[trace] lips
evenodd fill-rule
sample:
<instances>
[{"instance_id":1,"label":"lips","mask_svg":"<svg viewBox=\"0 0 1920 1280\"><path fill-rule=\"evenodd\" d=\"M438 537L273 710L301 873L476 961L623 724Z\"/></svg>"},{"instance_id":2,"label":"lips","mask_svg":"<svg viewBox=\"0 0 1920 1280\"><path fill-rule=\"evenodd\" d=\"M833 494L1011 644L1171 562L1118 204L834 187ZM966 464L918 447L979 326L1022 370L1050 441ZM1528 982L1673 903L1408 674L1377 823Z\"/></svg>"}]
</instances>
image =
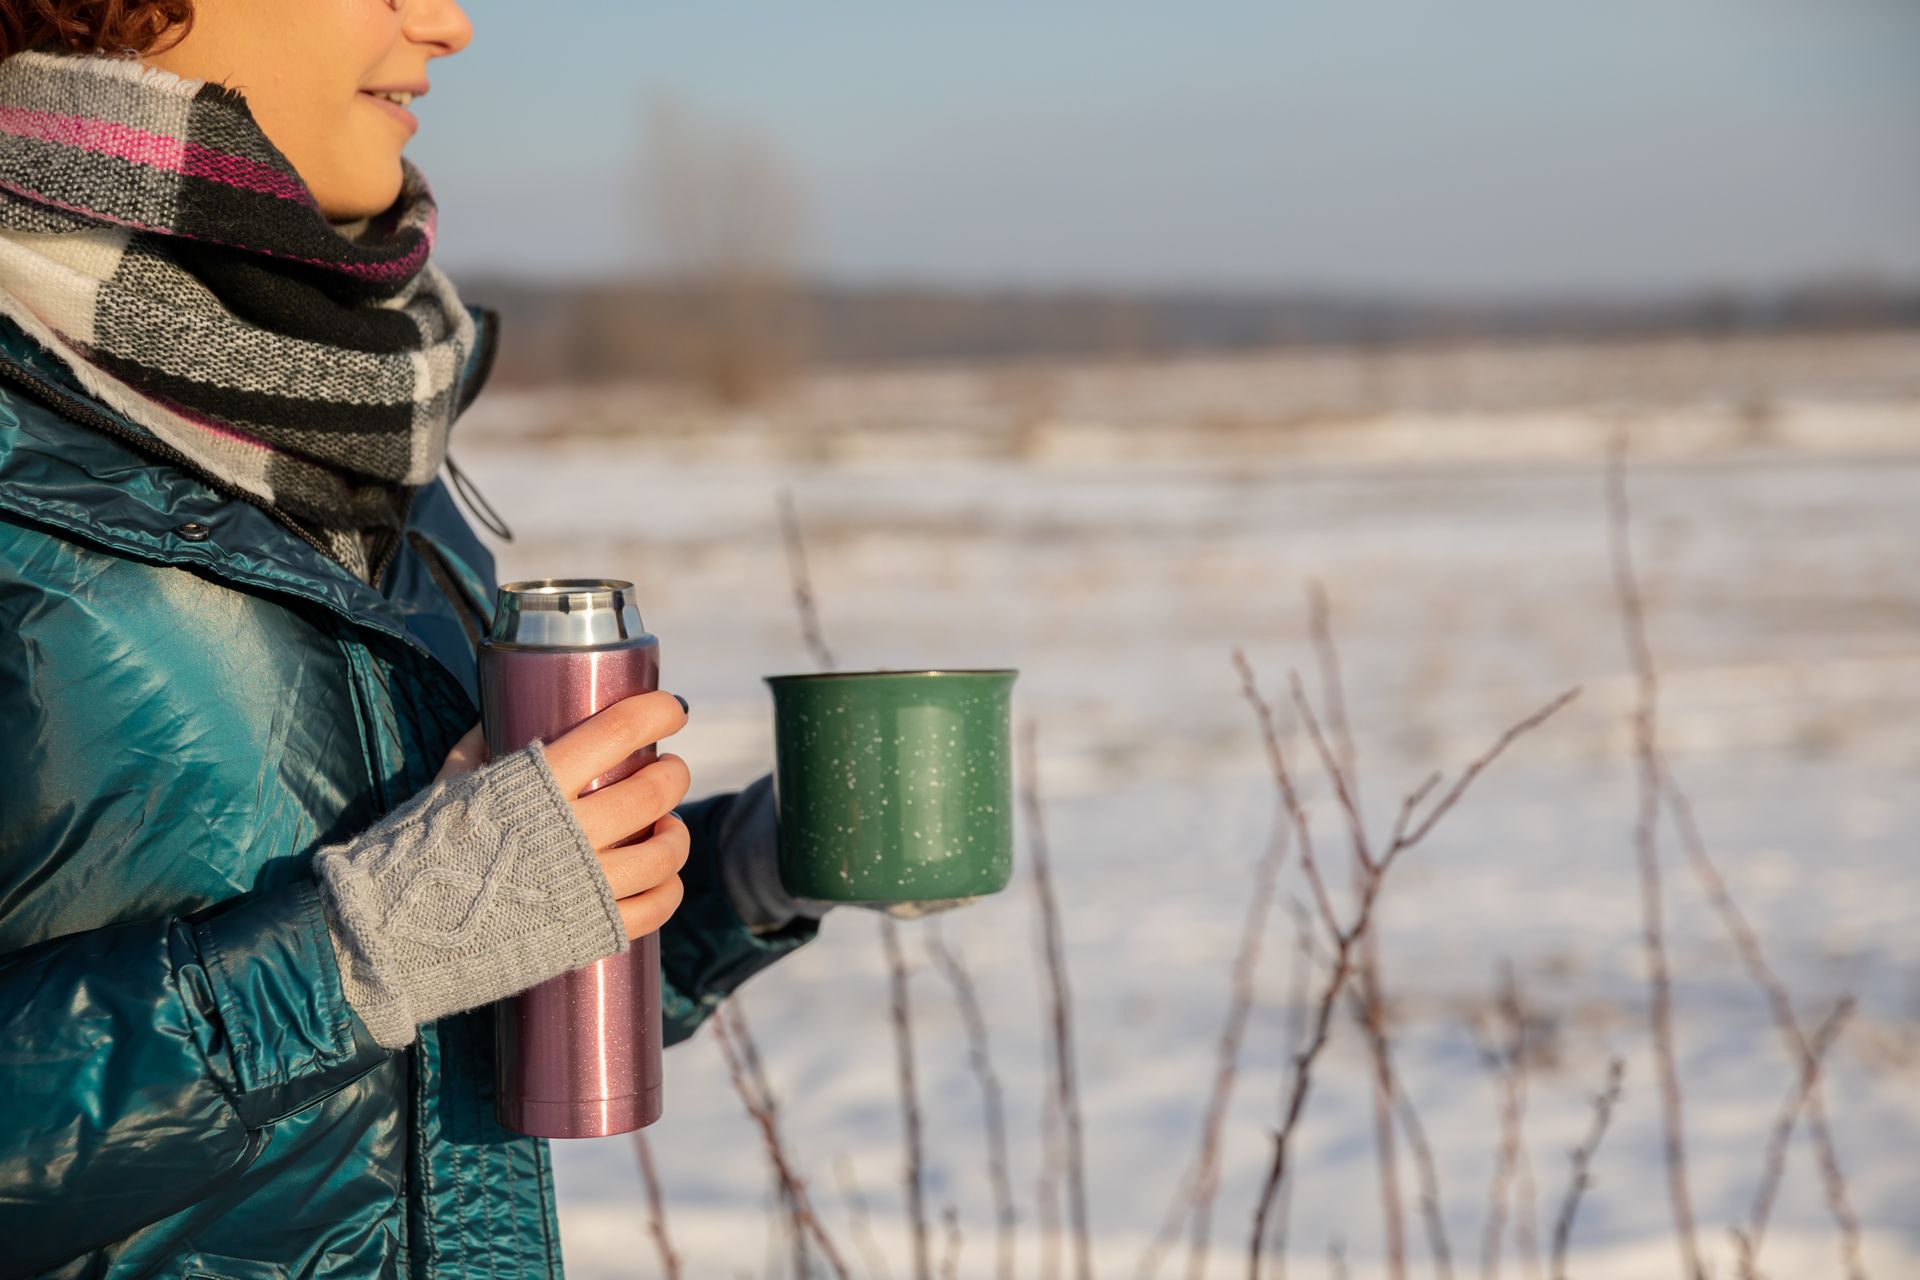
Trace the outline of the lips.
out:
<instances>
[{"instance_id":1,"label":"lips","mask_svg":"<svg viewBox=\"0 0 1920 1280\"><path fill-rule=\"evenodd\" d=\"M388 99L366 91L359 91L358 96L391 116L404 126L410 135L418 129L418 121L411 111Z\"/></svg>"}]
</instances>

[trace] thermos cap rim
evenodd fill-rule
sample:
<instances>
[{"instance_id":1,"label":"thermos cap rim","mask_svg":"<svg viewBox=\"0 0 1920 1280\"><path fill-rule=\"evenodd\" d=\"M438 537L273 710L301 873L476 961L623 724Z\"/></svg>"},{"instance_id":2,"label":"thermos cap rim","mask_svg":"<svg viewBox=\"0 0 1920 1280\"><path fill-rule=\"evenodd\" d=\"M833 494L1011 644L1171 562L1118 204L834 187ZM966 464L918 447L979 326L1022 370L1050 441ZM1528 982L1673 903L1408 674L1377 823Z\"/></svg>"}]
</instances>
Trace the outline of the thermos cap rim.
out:
<instances>
[{"instance_id":1,"label":"thermos cap rim","mask_svg":"<svg viewBox=\"0 0 1920 1280\"><path fill-rule=\"evenodd\" d=\"M499 587L494 615L486 640L491 644L538 648L592 648L647 638L633 595L633 583L624 580L555 578L511 582Z\"/></svg>"},{"instance_id":2,"label":"thermos cap rim","mask_svg":"<svg viewBox=\"0 0 1920 1280\"><path fill-rule=\"evenodd\" d=\"M545 609L566 612L585 606L614 606L616 596L633 590L633 582L610 579L584 579L548 579L526 580L503 584L499 589L499 594L517 596L520 609Z\"/></svg>"}]
</instances>

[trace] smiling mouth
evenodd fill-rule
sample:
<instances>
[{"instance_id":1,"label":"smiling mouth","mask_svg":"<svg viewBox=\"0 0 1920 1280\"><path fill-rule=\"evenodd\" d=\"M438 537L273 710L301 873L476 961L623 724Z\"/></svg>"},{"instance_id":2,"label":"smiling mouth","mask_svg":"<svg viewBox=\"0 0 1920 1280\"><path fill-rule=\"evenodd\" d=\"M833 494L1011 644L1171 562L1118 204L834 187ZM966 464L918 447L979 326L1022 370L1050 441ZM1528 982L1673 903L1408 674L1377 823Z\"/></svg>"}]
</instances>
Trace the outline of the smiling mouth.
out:
<instances>
[{"instance_id":1,"label":"smiling mouth","mask_svg":"<svg viewBox=\"0 0 1920 1280\"><path fill-rule=\"evenodd\" d=\"M367 99L386 113L400 121L411 132L418 128L418 120L406 106L395 98L405 96L409 101L414 95L395 95L391 96L362 90L358 91L358 95Z\"/></svg>"}]
</instances>

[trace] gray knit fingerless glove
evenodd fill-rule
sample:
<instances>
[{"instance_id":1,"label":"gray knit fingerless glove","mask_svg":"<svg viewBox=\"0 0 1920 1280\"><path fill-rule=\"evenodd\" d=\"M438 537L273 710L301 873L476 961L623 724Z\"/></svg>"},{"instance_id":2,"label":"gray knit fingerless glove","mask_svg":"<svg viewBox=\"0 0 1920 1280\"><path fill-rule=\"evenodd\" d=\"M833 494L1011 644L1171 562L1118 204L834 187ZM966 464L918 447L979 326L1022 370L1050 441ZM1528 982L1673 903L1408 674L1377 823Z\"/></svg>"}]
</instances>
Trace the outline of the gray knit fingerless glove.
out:
<instances>
[{"instance_id":1,"label":"gray knit fingerless glove","mask_svg":"<svg viewBox=\"0 0 1920 1280\"><path fill-rule=\"evenodd\" d=\"M718 869L731 905L751 932L757 935L775 931L802 914L819 920L833 904L828 901L797 897L787 892L778 872L777 812L772 774L762 775L739 792L724 815L716 835Z\"/></svg>"},{"instance_id":2,"label":"gray knit fingerless glove","mask_svg":"<svg viewBox=\"0 0 1920 1280\"><path fill-rule=\"evenodd\" d=\"M379 1044L397 1049L413 1041L417 1025L518 993L542 981L630 947L621 916L599 861L536 742L470 772L436 782L351 841L319 849L312 860L346 997Z\"/></svg>"},{"instance_id":3,"label":"gray knit fingerless glove","mask_svg":"<svg viewBox=\"0 0 1920 1280\"><path fill-rule=\"evenodd\" d=\"M731 904L752 933L759 935L778 930L800 915L819 920L835 905L834 901L795 896L787 891L778 871L778 817L773 774L765 774L751 783L736 796L717 833L719 870ZM899 919L914 919L977 902L977 897L951 899L857 904Z\"/></svg>"}]
</instances>

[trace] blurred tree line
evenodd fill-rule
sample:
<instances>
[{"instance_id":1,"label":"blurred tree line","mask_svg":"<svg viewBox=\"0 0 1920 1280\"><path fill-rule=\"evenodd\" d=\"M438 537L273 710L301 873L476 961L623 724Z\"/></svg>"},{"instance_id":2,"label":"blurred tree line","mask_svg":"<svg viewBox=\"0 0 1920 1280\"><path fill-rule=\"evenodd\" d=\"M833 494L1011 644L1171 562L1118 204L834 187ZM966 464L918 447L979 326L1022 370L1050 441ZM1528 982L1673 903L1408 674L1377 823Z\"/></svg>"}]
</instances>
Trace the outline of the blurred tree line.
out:
<instances>
[{"instance_id":1,"label":"blurred tree line","mask_svg":"<svg viewBox=\"0 0 1920 1280\"><path fill-rule=\"evenodd\" d=\"M794 165L764 132L703 115L667 95L644 105L632 176L636 257L643 267L624 277L584 283L467 275L460 282L462 295L501 311L504 337L493 379L515 385L645 379L684 385L724 404L761 400L810 366L1074 358L1126 358L1323 346L1383 349L1405 344L1485 340L1520 341L1920 329L1920 286L1866 278L1829 280L1777 292L1722 292L1629 302L1558 300L1437 302L1279 290L972 289L933 285L852 288L810 278L803 266L807 215L802 181Z\"/></svg>"}]
</instances>

